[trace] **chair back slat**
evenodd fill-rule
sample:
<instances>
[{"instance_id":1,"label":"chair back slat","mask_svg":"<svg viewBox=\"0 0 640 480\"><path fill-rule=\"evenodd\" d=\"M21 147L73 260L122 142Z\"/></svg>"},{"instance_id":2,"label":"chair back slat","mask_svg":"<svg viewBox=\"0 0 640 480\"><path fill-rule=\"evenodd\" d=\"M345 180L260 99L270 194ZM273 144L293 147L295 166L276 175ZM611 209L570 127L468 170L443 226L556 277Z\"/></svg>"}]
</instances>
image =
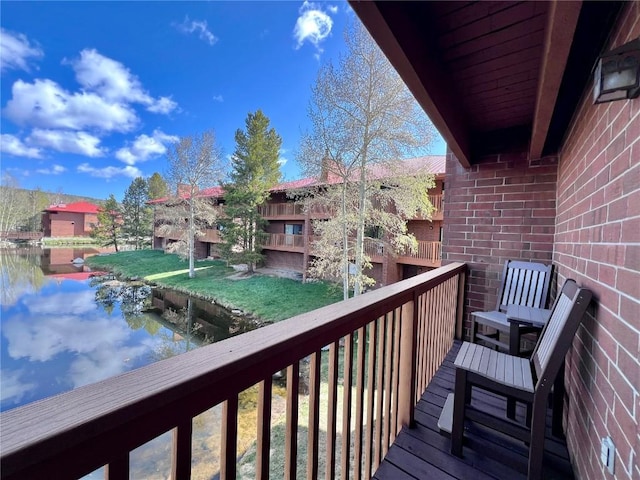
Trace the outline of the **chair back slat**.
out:
<instances>
[{"instance_id":1,"label":"chair back slat","mask_svg":"<svg viewBox=\"0 0 640 480\"><path fill-rule=\"evenodd\" d=\"M548 389L551 385L573 340L574 336L591 299L592 294L589 290L578 287L575 281L568 279L565 283L553 306L551 315L541 333L531 358L538 382L536 389L542 384Z\"/></svg>"},{"instance_id":2,"label":"chair back slat","mask_svg":"<svg viewBox=\"0 0 640 480\"><path fill-rule=\"evenodd\" d=\"M498 299L498 304L495 310L506 311L507 305L520 305L538 308L544 308L546 304L549 284L551 276L551 265L545 265L540 263L509 260L505 265L503 276L503 281Z\"/></svg>"}]
</instances>

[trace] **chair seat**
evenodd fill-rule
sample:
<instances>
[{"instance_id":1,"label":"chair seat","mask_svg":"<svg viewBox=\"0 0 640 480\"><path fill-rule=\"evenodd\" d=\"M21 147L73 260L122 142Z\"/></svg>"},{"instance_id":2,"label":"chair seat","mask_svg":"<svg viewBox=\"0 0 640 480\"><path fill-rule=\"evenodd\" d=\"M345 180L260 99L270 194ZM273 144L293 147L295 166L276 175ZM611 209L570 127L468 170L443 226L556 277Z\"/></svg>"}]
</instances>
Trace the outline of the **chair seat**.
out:
<instances>
[{"instance_id":1,"label":"chair seat","mask_svg":"<svg viewBox=\"0 0 640 480\"><path fill-rule=\"evenodd\" d=\"M531 365L529 359L519 357L510 355L496 351L478 344L464 342L455 360L454 365L459 368L478 374L502 384L530 392L534 392L534 384L531 369Z\"/></svg>"},{"instance_id":2,"label":"chair seat","mask_svg":"<svg viewBox=\"0 0 640 480\"><path fill-rule=\"evenodd\" d=\"M510 324L505 313L498 311L479 311L472 313L473 318L478 324L486 325L501 331L506 331L508 332L510 328Z\"/></svg>"}]
</instances>

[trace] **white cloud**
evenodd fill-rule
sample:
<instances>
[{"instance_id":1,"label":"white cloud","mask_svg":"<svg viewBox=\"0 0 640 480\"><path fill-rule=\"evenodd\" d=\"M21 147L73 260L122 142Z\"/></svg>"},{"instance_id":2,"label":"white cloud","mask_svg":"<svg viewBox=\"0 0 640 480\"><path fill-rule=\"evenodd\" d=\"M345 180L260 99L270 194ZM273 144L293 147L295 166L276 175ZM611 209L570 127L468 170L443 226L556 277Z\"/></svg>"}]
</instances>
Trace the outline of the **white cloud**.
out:
<instances>
[{"instance_id":1,"label":"white cloud","mask_svg":"<svg viewBox=\"0 0 640 480\"><path fill-rule=\"evenodd\" d=\"M143 176L141 171L136 167L130 165L125 167L120 168L111 166L102 168L97 168L93 167L87 163L83 163L77 167L77 171L81 173L86 173L93 177L109 179L116 176L125 176L134 179L138 177Z\"/></svg>"},{"instance_id":2,"label":"white cloud","mask_svg":"<svg viewBox=\"0 0 640 480\"><path fill-rule=\"evenodd\" d=\"M68 170L65 167L60 165L55 164L50 167L52 168L42 169L37 169L36 172L41 174L48 175L58 175Z\"/></svg>"},{"instance_id":3,"label":"white cloud","mask_svg":"<svg viewBox=\"0 0 640 480\"><path fill-rule=\"evenodd\" d=\"M82 131L56 130L34 129L27 139L29 144L41 147L54 149L60 152L73 153L91 157L98 157L104 155L103 149L99 148L100 140L99 138Z\"/></svg>"},{"instance_id":4,"label":"white cloud","mask_svg":"<svg viewBox=\"0 0 640 480\"><path fill-rule=\"evenodd\" d=\"M106 132L113 131L128 132L138 124L138 117L128 104L110 102L95 93L88 92L70 93L51 80L45 79L37 79L31 84L18 79L12 86L12 96L4 110L5 115L12 121L19 125L24 125L40 128L76 130L83 130L89 128L95 128Z\"/></svg>"},{"instance_id":5,"label":"white cloud","mask_svg":"<svg viewBox=\"0 0 640 480\"><path fill-rule=\"evenodd\" d=\"M215 95L214 97L213 95L213 100L216 102L222 103L224 100L223 96L221 95Z\"/></svg>"},{"instance_id":6,"label":"white cloud","mask_svg":"<svg viewBox=\"0 0 640 480\"><path fill-rule=\"evenodd\" d=\"M139 162L143 162L155 157L165 154L167 149L166 144L176 142L180 139L176 136L168 135L156 128L151 136L144 134L138 136L134 141L132 145L119 149L116 153L116 158L128 165L134 165Z\"/></svg>"},{"instance_id":7,"label":"white cloud","mask_svg":"<svg viewBox=\"0 0 640 480\"><path fill-rule=\"evenodd\" d=\"M188 16L185 16L184 22L180 23L173 23L173 26L179 31L186 34L197 32L200 39L208 43L212 46L217 42L218 38L208 29L208 25L206 20L199 21L197 20L190 20Z\"/></svg>"},{"instance_id":8,"label":"white cloud","mask_svg":"<svg viewBox=\"0 0 640 480\"><path fill-rule=\"evenodd\" d=\"M26 145L16 136L8 134L2 134L0 137L0 152L19 157L36 158L41 158L41 153L40 149Z\"/></svg>"},{"instance_id":9,"label":"white cloud","mask_svg":"<svg viewBox=\"0 0 640 480\"><path fill-rule=\"evenodd\" d=\"M288 161L288 159L284 156L287 152L289 150L282 148L281 148L279 152L279 157L278 162L280 166L284 166Z\"/></svg>"},{"instance_id":10,"label":"white cloud","mask_svg":"<svg viewBox=\"0 0 640 480\"><path fill-rule=\"evenodd\" d=\"M24 370L12 371L3 368L0 374L0 401L4 402L10 400L15 404L19 403L24 395L37 388L37 384L26 381L22 381L20 377L24 374Z\"/></svg>"},{"instance_id":11,"label":"white cloud","mask_svg":"<svg viewBox=\"0 0 640 480\"><path fill-rule=\"evenodd\" d=\"M33 297L25 300L32 322L19 315L13 317L3 324L3 335L7 341L7 352L12 359L26 358L33 362L46 362L57 358L63 367L68 364L59 356L66 354L73 358L68 365L68 370L60 372L59 378L75 387L98 381L121 373L129 369L135 360L152 351L154 340L148 340L139 345L127 345L131 336L131 332L124 319L107 316L95 305L94 291L89 290L73 295L61 293L48 296L45 301ZM19 401L19 396L38 386L21 379L30 372L14 372L2 370L2 400L13 398Z\"/></svg>"},{"instance_id":12,"label":"white cloud","mask_svg":"<svg viewBox=\"0 0 640 480\"><path fill-rule=\"evenodd\" d=\"M334 5L331 5L327 7L330 13L334 14L338 13L338 6Z\"/></svg>"},{"instance_id":13,"label":"white cloud","mask_svg":"<svg viewBox=\"0 0 640 480\"><path fill-rule=\"evenodd\" d=\"M32 46L27 37L23 34L18 33L14 34L4 29L0 28L0 70L3 71L10 69L20 69L28 72L30 71L28 62L30 58L40 58L44 55L40 47L36 45Z\"/></svg>"},{"instance_id":14,"label":"white cloud","mask_svg":"<svg viewBox=\"0 0 640 480\"><path fill-rule=\"evenodd\" d=\"M155 100L153 104L147 107L147 110L153 113L163 114L167 114L176 109L178 104L169 97L160 97Z\"/></svg>"},{"instance_id":15,"label":"white cloud","mask_svg":"<svg viewBox=\"0 0 640 480\"><path fill-rule=\"evenodd\" d=\"M323 51L319 44L330 35L333 24L332 18L320 8L320 6L305 0L299 11L300 14L296 22L294 30L294 37L297 42L296 48L298 49L307 41L314 45L317 51L316 57ZM332 6L328 9L332 12Z\"/></svg>"},{"instance_id":16,"label":"white cloud","mask_svg":"<svg viewBox=\"0 0 640 480\"><path fill-rule=\"evenodd\" d=\"M97 93L102 98L111 102L139 103L145 105L150 112L166 114L176 108L177 104L168 97L153 98L143 88L137 76L133 75L128 68L121 63L98 53L95 49L83 49L79 58L65 63L70 63L76 73L76 78L80 85L86 89Z\"/></svg>"}]
</instances>

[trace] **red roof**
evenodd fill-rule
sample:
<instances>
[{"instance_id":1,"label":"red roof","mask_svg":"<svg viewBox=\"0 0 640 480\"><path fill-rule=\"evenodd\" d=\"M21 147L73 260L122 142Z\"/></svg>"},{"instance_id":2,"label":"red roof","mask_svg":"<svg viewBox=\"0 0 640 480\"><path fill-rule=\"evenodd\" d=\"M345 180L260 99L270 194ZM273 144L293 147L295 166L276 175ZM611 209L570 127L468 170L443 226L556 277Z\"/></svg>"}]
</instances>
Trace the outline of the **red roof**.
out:
<instances>
[{"instance_id":1,"label":"red roof","mask_svg":"<svg viewBox=\"0 0 640 480\"><path fill-rule=\"evenodd\" d=\"M403 160L400 160L392 164L386 163L383 165L372 165L368 168L371 178L378 179L395 176L399 171L403 175L419 173L426 173L433 174L437 176L443 176L445 172L446 158L443 154L436 156L426 156ZM307 187L314 185L322 185L337 184L342 181L341 177L329 172L328 179L324 181L320 181L314 178L306 178L290 182L281 183L269 190L273 191L284 191Z\"/></svg>"},{"instance_id":2,"label":"red roof","mask_svg":"<svg viewBox=\"0 0 640 480\"><path fill-rule=\"evenodd\" d=\"M45 211L50 212L61 212L84 213L98 213L100 207L91 203L87 202L74 202L76 203L64 204L52 205L45 209Z\"/></svg>"},{"instance_id":3,"label":"red roof","mask_svg":"<svg viewBox=\"0 0 640 480\"><path fill-rule=\"evenodd\" d=\"M442 155L426 156L403 160L399 160L396 164L401 169L402 174L423 173L429 173L439 176L443 176L445 172L446 156ZM311 177L287 182L282 182L270 189L271 192L293 190L314 185L323 185L340 183L341 179L333 174L329 174L329 180L321 182L317 179ZM371 165L370 170L372 177L378 179L388 177L394 175L394 169L387 164L383 165ZM216 186L199 191L197 197L224 197L224 191L221 186ZM167 197L152 200L146 203L152 204L162 203L168 200ZM188 198L188 195L182 195L181 198Z\"/></svg>"}]
</instances>

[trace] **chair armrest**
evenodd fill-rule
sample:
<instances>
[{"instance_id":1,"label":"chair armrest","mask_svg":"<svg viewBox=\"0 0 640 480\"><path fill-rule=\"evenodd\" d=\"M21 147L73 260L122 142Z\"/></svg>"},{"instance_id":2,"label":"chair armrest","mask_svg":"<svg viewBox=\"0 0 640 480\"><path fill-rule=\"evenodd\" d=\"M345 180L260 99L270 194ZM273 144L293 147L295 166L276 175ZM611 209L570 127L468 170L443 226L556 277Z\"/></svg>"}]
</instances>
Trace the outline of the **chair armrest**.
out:
<instances>
[{"instance_id":1,"label":"chair armrest","mask_svg":"<svg viewBox=\"0 0 640 480\"><path fill-rule=\"evenodd\" d=\"M542 329L550 317L551 313L551 310L515 305L510 305L507 310L506 316L507 320L510 324L513 323L525 326L531 326Z\"/></svg>"}]
</instances>

